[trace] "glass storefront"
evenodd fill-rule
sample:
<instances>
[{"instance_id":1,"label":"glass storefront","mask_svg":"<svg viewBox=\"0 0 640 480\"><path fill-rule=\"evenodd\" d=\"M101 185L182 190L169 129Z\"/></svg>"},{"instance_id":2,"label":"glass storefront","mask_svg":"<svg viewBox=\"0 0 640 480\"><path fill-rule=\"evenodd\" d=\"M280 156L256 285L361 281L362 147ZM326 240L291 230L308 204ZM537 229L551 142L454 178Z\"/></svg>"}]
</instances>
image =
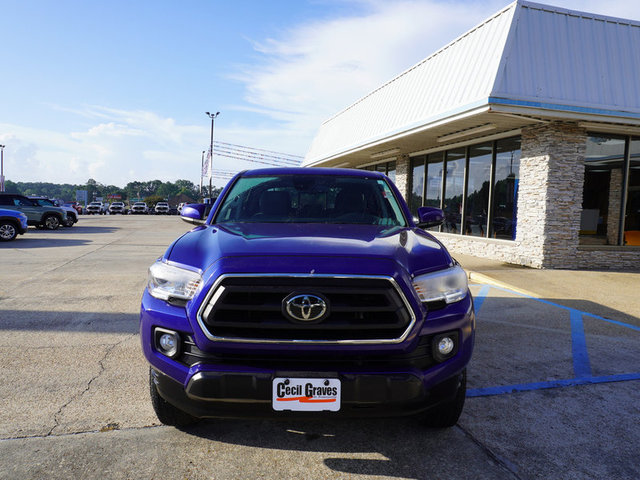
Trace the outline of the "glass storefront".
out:
<instances>
[{"instance_id":1,"label":"glass storefront","mask_svg":"<svg viewBox=\"0 0 640 480\"><path fill-rule=\"evenodd\" d=\"M630 155L629 170L625 216L624 223L624 236L623 240L625 245L629 245L640 246L640 138L633 138L630 143Z\"/></svg>"},{"instance_id":2,"label":"glass storefront","mask_svg":"<svg viewBox=\"0 0 640 480\"><path fill-rule=\"evenodd\" d=\"M580 245L640 245L640 139L624 136L593 133L588 136L586 148L582 211L580 221Z\"/></svg>"},{"instance_id":3,"label":"glass storefront","mask_svg":"<svg viewBox=\"0 0 640 480\"><path fill-rule=\"evenodd\" d=\"M416 215L419 206L431 206L443 209L445 216L445 223L439 229L444 232L514 240L516 231L517 197L520 161L520 137L514 137L452 150L438 152L415 157L411 160L411 173L412 179L410 205L412 213Z\"/></svg>"}]
</instances>

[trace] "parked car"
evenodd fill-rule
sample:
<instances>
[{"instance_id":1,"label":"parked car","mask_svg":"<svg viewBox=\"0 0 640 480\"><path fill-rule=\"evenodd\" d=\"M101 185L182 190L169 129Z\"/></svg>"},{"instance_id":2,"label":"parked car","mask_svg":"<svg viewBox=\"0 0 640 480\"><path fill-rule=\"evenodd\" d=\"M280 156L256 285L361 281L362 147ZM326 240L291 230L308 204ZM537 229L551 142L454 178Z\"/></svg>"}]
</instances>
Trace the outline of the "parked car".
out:
<instances>
[{"instance_id":1,"label":"parked car","mask_svg":"<svg viewBox=\"0 0 640 480\"><path fill-rule=\"evenodd\" d=\"M128 210L125 205L124 202L114 202L109 206L108 210L109 214L127 214Z\"/></svg>"},{"instance_id":2,"label":"parked car","mask_svg":"<svg viewBox=\"0 0 640 480\"><path fill-rule=\"evenodd\" d=\"M75 209L78 215L84 214L83 213L83 208L81 204L77 202L66 202L68 203L64 203L64 206L70 207Z\"/></svg>"},{"instance_id":3,"label":"parked car","mask_svg":"<svg viewBox=\"0 0 640 480\"><path fill-rule=\"evenodd\" d=\"M43 206L23 195L8 193L0 193L0 208L18 211L27 215L28 219L28 225L54 230L67 221L66 211L58 207L45 205Z\"/></svg>"},{"instance_id":4,"label":"parked car","mask_svg":"<svg viewBox=\"0 0 640 480\"><path fill-rule=\"evenodd\" d=\"M106 208L104 204L102 202L98 201L94 201L94 202L89 203L86 208L86 213L90 215L97 214L101 214L101 215L106 213Z\"/></svg>"},{"instance_id":5,"label":"parked car","mask_svg":"<svg viewBox=\"0 0 640 480\"><path fill-rule=\"evenodd\" d=\"M179 203L179 204L177 209L179 214L181 214L182 210L185 205L188 205L188 203L184 202Z\"/></svg>"},{"instance_id":6,"label":"parked car","mask_svg":"<svg viewBox=\"0 0 640 480\"><path fill-rule=\"evenodd\" d=\"M455 425L463 409L466 393L466 370L474 346L475 317L466 274L439 240L424 230L443 223L443 210L420 206L416 223L395 185L382 173L358 170L293 168L246 171L235 176L222 192L222 200L206 215L207 204L183 206L182 218L199 226L177 239L151 267L141 306L140 327L142 350L150 365L149 385L152 405L161 423L182 426L209 417L334 418L356 416L416 415L429 427L449 427Z\"/></svg>"},{"instance_id":7,"label":"parked car","mask_svg":"<svg viewBox=\"0 0 640 480\"><path fill-rule=\"evenodd\" d=\"M64 204L58 205L52 200L45 197L35 197L31 196L27 198L29 198L37 203L42 206L58 206L62 209L66 211L66 220L62 223L66 227L71 227L78 222L78 215L76 210L72 207L65 206Z\"/></svg>"},{"instance_id":8,"label":"parked car","mask_svg":"<svg viewBox=\"0 0 640 480\"><path fill-rule=\"evenodd\" d=\"M0 241L4 242L14 240L17 236L25 233L28 228L28 219L26 214L13 210L0 208Z\"/></svg>"},{"instance_id":9,"label":"parked car","mask_svg":"<svg viewBox=\"0 0 640 480\"><path fill-rule=\"evenodd\" d=\"M135 202L131 208L131 213L134 214L148 214L149 210L147 204L144 202Z\"/></svg>"},{"instance_id":10,"label":"parked car","mask_svg":"<svg viewBox=\"0 0 640 480\"><path fill-rule=\"evenodd\" d=\"M170 208L168 202L158 202L155 207L154 209L156 214L163 214L168 215L170 212Z\"/></svg>"}]
</instances>

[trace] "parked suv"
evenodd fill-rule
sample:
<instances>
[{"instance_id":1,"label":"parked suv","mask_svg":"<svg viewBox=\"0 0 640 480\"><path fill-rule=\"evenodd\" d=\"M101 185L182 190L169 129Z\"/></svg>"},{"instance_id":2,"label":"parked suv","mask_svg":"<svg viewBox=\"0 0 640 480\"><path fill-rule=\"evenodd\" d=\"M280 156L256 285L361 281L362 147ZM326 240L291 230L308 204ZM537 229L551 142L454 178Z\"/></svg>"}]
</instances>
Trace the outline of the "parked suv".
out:
<instances>
[{"instance_id":1,"label":"parked suv","mask_svg":"<svg viewBox=\"0 0 640 480\"><path fill-rule=\"evenodd\" d=\"M140 328L143 351L150 365L151 402L161 423L183 426L205 417L233 417L322 418L372 416L417 415L430 427L454 426L463 410L466 388L466 368L473 350L475 317L465 272L437 239L424 229L443 223L443 210L421 206L417 225L395 185L381 173L357 170L292 168L245 171L230 181L207 216L205 204L184 206L181 218L199 225L173 242L161 258L151 265L141 307Z\"/></svg>"},{"instance_id":2,"label":"parked suv","mask_svg":"<svg viewBox=\"0 0 640 480\"><path fill-rule=\"evenodd\" d=\"M94 201L94 202L89 203L86 208L86 213L89 214L105 214L106 210L106 208L103 203L98 201Z\"/></svg>"},{"instance_id":3,"label":"parked suv","mask_svg":"<svg viewBox=\"0 0 640 480\"><path fill-rule=\"evenodd\" d=\"M127 212L124 202L114 202L109 206L108 211L111 214L126 214Z\"/></svg>"},{"instance_id":4,"label":"parked suv","mask_svg":"<svg viewBox=\"0 0 640 480\"><path fill-rule=\"evenodd\" d=\"M58 207L45 205L41 205L25 196L17 194L7 193L0 193L0 208L18 211L27 215L28 219L28 225L54 230L67 221L66 212L62 209Z\"/></svg>"},{"instance_id":5,"label":"parked suv","mask_svg":"<svg viewBox=\"0 0 640 480\"><path fill-rule=\"evenodd\" d=\"M28 218L24 213L8 209L0 208L0 241L10 241L15 239L18 234L23 234L27 231L28 225Z\"/></svg>"},{"instance_id":6,"label":"parked suv","mask_svg":"<svg viewBox=\"0 0 640 480\"><path fill-rule=\"evenodd\" d=\"M156 214L163 214L168 215L170 212L170 208L168 202L158 202L155 207L154 209Z\"/></svg>"},{"instance_id":7,"label":"parked suv","mask_svg":"<svg viewBox=\"0 0 640 480\"><path fill-rule=\"evenodd\" d=\"M56 202L45 197L34 197L30 196L29 198L35 202L42 206L58 206L66 212L66 221L62 224L66 227L71 227L78 222L78 216L77 212L74 207L67 206L63 204L59 206Z\"/></svg>"},{"instance_id":8,"label":"parked suv","mask_svg":"<svg viewBox=\"0 0 640 480\"><path fill-rule=\"evenodd\" d=\"M149 210L147 204L144 202L135 202L131 208L131 213L134 214L148 214Z\"/></svg>"}]
</instances>

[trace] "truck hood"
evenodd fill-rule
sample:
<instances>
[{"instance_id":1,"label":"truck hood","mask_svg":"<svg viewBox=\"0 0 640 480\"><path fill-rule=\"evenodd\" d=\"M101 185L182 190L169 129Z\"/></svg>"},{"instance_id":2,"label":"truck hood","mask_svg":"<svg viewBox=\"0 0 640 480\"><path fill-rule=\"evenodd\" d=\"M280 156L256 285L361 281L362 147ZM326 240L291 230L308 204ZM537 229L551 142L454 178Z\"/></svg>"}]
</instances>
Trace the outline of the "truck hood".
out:
<instances>
[{"instance_id":1,"label":"truck hood","mask_svg":"<svg viewBox=\"0 0 640 480\"><path fill-rule=\"evenodd\" d=\"M242 223L197 227L177 240L167 252L164 259L194 267L203 271L215 268L224 272L287 273L341 273L388 274L399 267L410 275L414 275L442 269L451 264L452 260L444 247L432 236L419 229L368 225L322 224L290 224Z\"/></svg>"}]
</instances>

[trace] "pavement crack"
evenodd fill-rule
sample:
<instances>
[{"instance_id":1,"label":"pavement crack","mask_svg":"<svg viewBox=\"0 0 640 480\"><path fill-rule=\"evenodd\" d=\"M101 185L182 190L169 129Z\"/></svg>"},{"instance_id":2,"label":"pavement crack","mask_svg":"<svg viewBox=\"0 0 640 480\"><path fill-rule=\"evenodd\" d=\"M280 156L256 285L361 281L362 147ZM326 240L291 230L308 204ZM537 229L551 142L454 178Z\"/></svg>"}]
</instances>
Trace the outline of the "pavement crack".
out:
<instances>
[{"instance_id":1,"label":"pavement crack","mask_svg":"<svg viewBox=\"0 0 640 480\"><path fill-rule=\"evenodd\" d=\"M54 430L60 426L60 420L65 409L75 401L83 397L86 393L90 391L92 385L106 370L104 363L113 350L137 334L132 334L113 344L108 345L104 354L100 360L98 360L99 370L87 383L84 389L80 392L72 396L67 402L63 404L53 416L54 424L47 434L43 435L45 437L54 436Z\"/></svg>"},{"instance_id":2,"label":"pavement crack","mask_svg":"<svg viewBox=\"0 0 640 480\"><path fill-rule=\"evenodd\" d=\"M462 431L464 435L477 445L487 456L501 468L509 474L515 479L520 480L524 480L517 472L518 470L516 465L492 451L488 446L484 444L478 439L468 430L463 427L459 424L456 426Z\"/></svg>"},{"instance_id":3,"label":"pavement crack","mask_svg":"<svg viewBox=\"0 0 640 480\"><path fill-rule=\"evenodd\" d=\"M86 434L98 434L111 432L115 431L119 432L138 431L164 428L165 429L172 428L165 425L143 425L145 426L123 427L115 429L89 429L57 434L30 435L16 436L0 438L0 442L6 442L18 440L28 440L50 438L58 438L71 437Z\"/></svg>"}]
</instances>

